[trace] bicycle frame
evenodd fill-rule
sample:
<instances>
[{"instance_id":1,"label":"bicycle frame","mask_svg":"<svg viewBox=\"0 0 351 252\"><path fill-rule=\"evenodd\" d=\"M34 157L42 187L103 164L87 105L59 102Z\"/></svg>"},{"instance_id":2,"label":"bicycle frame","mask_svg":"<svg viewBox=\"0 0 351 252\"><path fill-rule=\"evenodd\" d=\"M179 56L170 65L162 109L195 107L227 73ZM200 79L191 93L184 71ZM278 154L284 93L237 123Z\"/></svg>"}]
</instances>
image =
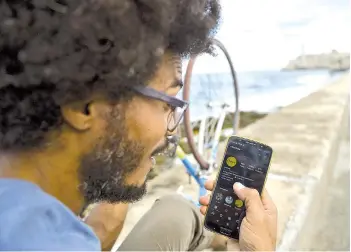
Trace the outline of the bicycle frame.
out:
<instances>
[{"instance_id":1,"label":"bicycle frame","mask_svg":"<svg viewBox=\"0 0 351 252\"><path fill-rule=\"evenodd\" d=\"M222 108L218 121L215 131L215 134L213 140L212 139L211 154L209 160L209 172L214 172L212 171L216 169L216 162L218 149L219 141L220 143L221 132L227 113L227 109L226 109L229 105L225 104L220 104ZM200 131L203 134L199 140L199 144L198 146L199 150L203 150L203 143L205 142L200 139L204 139L205 127L206 127L205 123L200 125ZM210 107L212 107L216 104L209 104ZM201 128L202 126L203 128L202 130Z\"/></svg>"},{"instance_id":2,"label":"bicycle frame","mask_svg":"<svg viewBox=\"0 0 351 252\"><path fill-rule=\"evenodd\" d=\"M221 131L226 115L227 110L225 105L224 105L221 112L216 128L212 146L211 151L211 156L209 161L210 165L210 169L206 170L196 169L187 158L185 153L182 148L178 144L176 151L176 156L181 160L189 175L194 178L197 183L199 187L199 198L206 195L207 191L204 186L205 182L208 178L208 176L215 168L216 164L216 160L219 142L221 135ZM199 140L198 138L199 146L199 150L203 150L204 143L204 139L206 124L206 118L201 120L199 132ZM190 200L197 205L200 206L199 201L195 202L190 196L186 195L181 192L183 187L181 185L176 192L181 194L186 198Z\"/></svg>"},{"instance_id":3,"label":"bicycle frame","mask_svg":"<svg viewBox=\"0 0 351 252\"><path fill-rule=\"evenodd\" d=\"M192 130L192 122L190 118L190 107L185 111L184 118L185 132L189 145L189 147L195 158L201 167L201 169L210 170L211 165L209 162L210 157L204 157L208 155L203 155L202 150L199 149L198 144L202 145L201 138L199 143L194 141L195 137ZM220 49L224 54L228 62L230 69L230 74L232 77L232 82L234 93L234 99L235 107L233 120L232 124L235 133L238 129L240 116L239 109L239 98L238 83L236 73L232 61L228 52L223 44L217 39L214 38L210 40L212 44ZM187 69L184 77L183 100L190 102L191 82L193 73L193 69L196 61L200 54L191 57L187 65ZM212 157L213 157L217 147L218 143L218 137L219 133L217 133L217 141L213 143ZM202 131L201 136L201 137L205 134ZM214 163L212 160L212 167ZM215 82L215 80L211 80L211 81ZM221 98L217 99L221 101ZM211 132L214 134L214 131Z\"/></svg>"},{"instance_id":4,"label":"bicycle frame","mask_svg":"<svg viewBox=\"0 0 351 252\"><path fill-rule=\"evenodd\" d=\"M177 146L176 153L177 157L181 160L187 171L195 180L199 186L199 195L202 196L206 195L207 192L204 186L205 180L206 182L206 177L197 170L190 162L187 158L185 153L181 147L179 146Z\"/></svg>"}]
</instances>

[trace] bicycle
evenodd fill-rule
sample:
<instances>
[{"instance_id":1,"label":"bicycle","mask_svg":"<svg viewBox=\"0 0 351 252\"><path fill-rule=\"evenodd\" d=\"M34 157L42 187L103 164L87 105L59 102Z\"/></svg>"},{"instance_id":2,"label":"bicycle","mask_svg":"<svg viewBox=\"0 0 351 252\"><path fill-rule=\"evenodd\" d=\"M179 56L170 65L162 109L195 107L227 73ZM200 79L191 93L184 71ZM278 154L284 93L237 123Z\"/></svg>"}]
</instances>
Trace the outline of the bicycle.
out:
<instances>
[{"instance_id":1,"label":"bicycle","mask_svg":"<svg viewBox=\"0 0 351 252\"><path fill-rule=\"evenodd\" d=\"M229 110L231 108L230 103L225 101L223 102L208 102L206 105L208 109L220 108L219 117L203 117L199 123L199 131L196 144L193 130L193 126L195 123L191 121L190 114L190 108L185 112L184 119L185 134L191 152L199 165L193 166L182 149L179 145L176 151L176 155L182 162L186 169L188 174L196 181L199 187L199 197L206 195L207 192L204 186L205 182L212 173L212 172L217 170L216 159L217 161L218 147L221 139L224 122L228 113L233 111ZM228 62L233 83L235 109L232 124L232 130L231 134L236 134L239 126L240 115L239 110L239 94L237 76L229 54L224 45L218 39L212 39L211 43L223 52ZM189 102L190 100L190 88L194 65L199 55L191 58L187 66L183 90L183 99ZM199 205L198 201L195 201L188 196L182 193L183 186L180 186L177 191L179 193L190 200Z\"/></svg>"}]
</instances>

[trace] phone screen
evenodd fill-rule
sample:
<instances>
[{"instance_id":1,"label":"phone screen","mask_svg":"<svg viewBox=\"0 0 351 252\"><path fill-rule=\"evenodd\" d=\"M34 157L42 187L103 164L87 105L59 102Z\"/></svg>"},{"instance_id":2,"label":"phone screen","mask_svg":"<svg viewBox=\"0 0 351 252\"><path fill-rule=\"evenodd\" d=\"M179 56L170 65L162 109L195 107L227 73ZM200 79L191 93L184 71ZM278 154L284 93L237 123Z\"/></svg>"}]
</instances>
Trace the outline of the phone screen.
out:
<instances>
[{"instance_id":1,"label":"phone screen","mask_svg":"<svg viewBox=\"0 0 351 252\"><path fill-rule=\"evenodd\" d=\"M220 169L215 189L214 189L205 219L205 227L210 230L227 236L234 239L238 239L239 235L240 225L245 213L245 207L244 203L234 195L233 184L238 181L247 187L256 189L261 193L264 185L272 154L272 148L266 145L250 140L238 137L231 137L228 142L222 165Z\"/></svg>"}]
</instances>

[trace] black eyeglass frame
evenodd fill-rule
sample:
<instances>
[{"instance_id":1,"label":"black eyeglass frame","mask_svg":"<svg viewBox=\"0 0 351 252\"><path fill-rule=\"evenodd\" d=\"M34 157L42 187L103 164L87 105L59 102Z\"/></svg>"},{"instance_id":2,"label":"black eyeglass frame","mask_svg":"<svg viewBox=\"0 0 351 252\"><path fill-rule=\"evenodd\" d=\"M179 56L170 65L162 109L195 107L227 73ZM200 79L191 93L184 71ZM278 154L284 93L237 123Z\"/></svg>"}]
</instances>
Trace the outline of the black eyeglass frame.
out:
<instances>
[{"instance_id":1,"label":"black eyeglass frame","mask_svg":"<svg viewBox=\"0 0 351 252\"><path fill-rule=\"evenodd\" d=\"M183 117L185 112L189 105L189 102L182 100L172 96L170 96L164 93L149 87L143 86L135 86L131 88L133 89L132 90L146 97L162 101L166 103L173 108L172 114L173 113L175 113L175 109L177 108L181 108L182 109L181 114L179 117L178 121L174 122L174 126L172 128L168 128L168 131L173 132L178 126L180 122Z\"/></svg>"}]
</instances>

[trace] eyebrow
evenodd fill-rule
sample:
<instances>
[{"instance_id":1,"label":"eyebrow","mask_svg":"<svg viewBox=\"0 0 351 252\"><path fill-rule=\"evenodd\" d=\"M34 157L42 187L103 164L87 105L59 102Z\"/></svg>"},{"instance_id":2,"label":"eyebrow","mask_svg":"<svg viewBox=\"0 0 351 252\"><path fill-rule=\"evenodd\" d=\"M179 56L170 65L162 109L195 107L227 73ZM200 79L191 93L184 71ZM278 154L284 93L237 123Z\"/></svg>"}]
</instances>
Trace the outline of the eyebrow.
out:
<instances>
[{"instance_id":1,"label":"eyebrow","mask_svg":"<svg viewBox=\"0 0 351 252\"><path fill-rule=\"evenodd\" d=\"M166 89L176 88L180 87L181 89L184 85L184 84L182 80L181 79L177 79L173 81L172 84Z\"/></svg>"}]
</instances>

